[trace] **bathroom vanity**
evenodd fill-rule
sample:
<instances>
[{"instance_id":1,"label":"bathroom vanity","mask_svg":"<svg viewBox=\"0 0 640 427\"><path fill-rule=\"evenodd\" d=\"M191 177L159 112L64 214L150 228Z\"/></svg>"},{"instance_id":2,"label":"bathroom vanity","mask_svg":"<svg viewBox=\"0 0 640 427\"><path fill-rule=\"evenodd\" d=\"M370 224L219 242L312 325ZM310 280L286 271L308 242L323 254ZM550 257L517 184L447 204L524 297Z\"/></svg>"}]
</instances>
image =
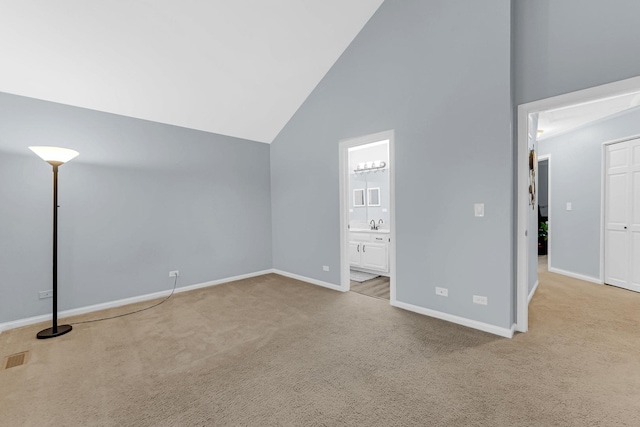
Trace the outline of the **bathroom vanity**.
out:
<instances>
[{"instance_id":1,"label":"bathroom vanity","mask_svg":"<svg viewBox=\"0 0 640 427\"><path fill-rule=\"evenodd\" d=\"M389 253L390 231L386 229L373 230L369 229L350 229L349 234L349 261L352 268L357 270L379 274L385 276L389 276Z\"/></svg>"}]
</instances>

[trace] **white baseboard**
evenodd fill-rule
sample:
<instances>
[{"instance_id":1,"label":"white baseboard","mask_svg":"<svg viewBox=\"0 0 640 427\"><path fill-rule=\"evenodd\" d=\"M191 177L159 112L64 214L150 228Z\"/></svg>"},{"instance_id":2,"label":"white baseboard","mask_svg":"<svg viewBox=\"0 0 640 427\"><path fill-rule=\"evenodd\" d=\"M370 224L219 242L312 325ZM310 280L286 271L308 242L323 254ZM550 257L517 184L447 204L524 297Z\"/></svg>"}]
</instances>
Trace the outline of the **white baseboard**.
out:
<instances>
[{"instance_id":1,"label":"white baseboard","mask_svg":"<svg viewBox=\"0 0 640 427\"><path fill-rule=\"evenodd\" d=\"M171 294L171 289L163 291L127 298L93 305L66 310L58 313L59 319L97 311L136 303L159 298L165 297ZM180 293L194 290L226 283L271 273L271 269L230 277L202 283L176 288L174 293ZM4 331L20 327L48 321L52 319L52 314L47 314L6 322L0 324L0 334Z\"/></svg>"},{"instance_id":2,"label":"white baseboard","mask_svg":"<svg viewBox=\"0 0 640 427\"><path fill-rule=\"evenodd\" d=\"M603 284L602 279L580 274L552 267L549 267L548 270L549 272L563 275L577 279L598 284Z\"/></svg>"},{"instance_id":3,"label":"white baseboard","mask_svg":"<svg viewBox=\"0 0 640 427\"><path fill-rule=\"evenodd\" d=\"M539 280L537 280L534 285L528 296L528 303L526 304L530 304L530 303L539 285Z\"/></svg>"},{"instance_id":4,"label":"white baseboard","mask_svg":"<svg viewBox=\"0 0 640 427\"><path fill-rule=\"evenodd\" d=\"M507 338L512 338L515 330L515 324L510 327L512 328L504 328L489 324L438 311L417 306L399 301L391 302L391 305L403 309L447 321L483 331Z\"/></svg>"},{"instance_id":5,"label":"white baseboard","mask_svg":"<svg viewBox=\"0 0 640 427\"><path fill-rule=\"evenodd\" d=\"M341 286L303 276L276 269L273 269L271 272L287 277L302 281L316 285L324 287L341 292L346 292Z\"/></svg>"}]
</instances>

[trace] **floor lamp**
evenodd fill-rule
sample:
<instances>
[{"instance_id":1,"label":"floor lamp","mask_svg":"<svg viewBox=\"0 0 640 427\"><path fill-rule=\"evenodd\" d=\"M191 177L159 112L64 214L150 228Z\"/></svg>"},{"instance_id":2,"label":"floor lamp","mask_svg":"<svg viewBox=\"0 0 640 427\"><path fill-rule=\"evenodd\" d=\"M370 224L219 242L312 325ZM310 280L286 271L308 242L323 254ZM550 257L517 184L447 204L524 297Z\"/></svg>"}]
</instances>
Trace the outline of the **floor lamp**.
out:
<instances>
[{"instance_id":1,"label":"floor lamp","mask_svg":"<svg viewBox=\"0 0 640 427\"><path fill-rule=\"evenodd\" d=\"M38 332L37 339L44 339L56 337L72 331L72 325L57 325L57 250L58 220L57 216L58 200L58 168L63 164L78 156L79 152L69 149L56 147L40 146L31 146L30 149L41 158L51 165L53 169L53 296L53 308L52 327Z\"/></svg>"}]
</instances>

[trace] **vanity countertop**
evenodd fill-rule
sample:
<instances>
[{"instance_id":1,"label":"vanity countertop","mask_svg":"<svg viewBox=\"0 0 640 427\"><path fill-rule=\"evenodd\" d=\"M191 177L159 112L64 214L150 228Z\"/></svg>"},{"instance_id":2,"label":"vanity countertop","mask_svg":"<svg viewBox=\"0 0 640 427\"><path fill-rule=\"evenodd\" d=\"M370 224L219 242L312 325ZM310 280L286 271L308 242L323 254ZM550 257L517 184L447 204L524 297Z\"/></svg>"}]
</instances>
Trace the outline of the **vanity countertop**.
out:
<instances>
[{"instance_id":1,"label":"vanity countertop","mask_svg":"<svg viewBox=\"0 0 640 427\"><path fill-rule=\"evenodd\" d=\"M350 232L361 233L385 234L389 234L390 230L389 229L385 229L373 230L369 228L353 228L349 229Z\"/></svg>"}]
</instances>

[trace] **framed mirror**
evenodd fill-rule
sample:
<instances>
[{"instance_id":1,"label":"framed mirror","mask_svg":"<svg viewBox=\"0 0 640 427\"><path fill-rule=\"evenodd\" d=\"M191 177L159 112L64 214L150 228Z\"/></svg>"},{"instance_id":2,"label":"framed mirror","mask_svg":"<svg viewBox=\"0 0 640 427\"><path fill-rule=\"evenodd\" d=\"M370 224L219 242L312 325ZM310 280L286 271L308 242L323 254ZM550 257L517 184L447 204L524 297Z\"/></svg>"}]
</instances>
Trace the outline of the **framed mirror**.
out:
<instances>
[{"instance_id":1,"label":"framed mirror","mask_svg":"<svg viewBox=\"0 0 640 427\"><path fill-rule=\"evenodd\" d=\"M380 206L380 189L379 187L375 187L373 188L368 188L367 190L368 206Z\"/></svg>"},{"instance_id":2,"label":"framed mirror","mask_svg":"<svg viewBox=\"0 0 640 427\"><path fill-rule=\"evenodd\" d=\"M361 207L365 206L365 201L364 197L365 197L364 189L354 189L353 192L353 206L356 207Z\"/></svg>"}]
</instances>

